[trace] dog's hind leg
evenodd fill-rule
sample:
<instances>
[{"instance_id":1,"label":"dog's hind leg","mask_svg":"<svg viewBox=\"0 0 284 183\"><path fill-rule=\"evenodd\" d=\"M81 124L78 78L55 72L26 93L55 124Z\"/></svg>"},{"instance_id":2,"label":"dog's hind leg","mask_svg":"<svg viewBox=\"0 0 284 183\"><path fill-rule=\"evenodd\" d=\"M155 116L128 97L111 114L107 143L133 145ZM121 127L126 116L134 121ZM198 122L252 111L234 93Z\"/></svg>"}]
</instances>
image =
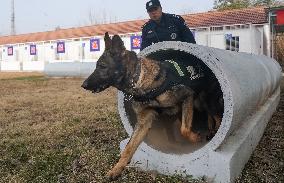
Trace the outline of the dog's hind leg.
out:
<instances>
[{"instance_id":1,"label":"dog's hind leg","mask_svg":"<svg viewBox=\"0 0 284 183\"><path fill-rule=\"evenodd\" d=\"M147 134L147 133L151 127L153 121L156 116L156 112L152 109L144 109L139 112L137 112L137 123L135 127L134 131L128 143L123 151L119 160L117 164L108 172L107 176L111 179L116 179L121 173L131 159L138 147L144 139Z\"/></svg>"},{"instance_id":2,"label":"dog's hind leg","mask_svg":"<svg viewBox=\"0 0 284 183\"><path fill-rule=\"evenodd\" d=\"M207 137L208 140L212 139L217 132L221 124L221 122L222 118L218 115L212 115L214 116L208 115L208 123L209 135Z\"/></svg>"},{"instance_id":3,"label":"dog's hind leg","mask_svg":"<svg viewBox=\"0 0 284 183\"><path fill-rule=\"evenodd\" d=\"M217 132L221 124L222 119L220 115L214 115L213 117L215 121L215 131Z\"/></svg>"},{"instance_id":4,"label":"dog's hind leg","mask_svg":"<svg viewBox=\"0 0 284 183\"><path fill-rule=\"evenodd\" d=\"M184 137L190 141L191 142L197 142L201 141L201 137L199 133L196 133L192 131L193 113L193 95L190 95L189 97L185 99L182 105L182 122L180 130L183 137Z\"/></svg>"},{"instance_id":5,"label":"dog's hind leg","mask_svg":"<svg viewBox=\"0 0 284 183\"><path fill-rule=\"evenodd\" d=\"M216 122L215 122L213 117L212 116L208 114L208 128L209 132L207 136L207 140L211 140L214 136L216 132L215 131Z\"/></svg>"}]
</instances>

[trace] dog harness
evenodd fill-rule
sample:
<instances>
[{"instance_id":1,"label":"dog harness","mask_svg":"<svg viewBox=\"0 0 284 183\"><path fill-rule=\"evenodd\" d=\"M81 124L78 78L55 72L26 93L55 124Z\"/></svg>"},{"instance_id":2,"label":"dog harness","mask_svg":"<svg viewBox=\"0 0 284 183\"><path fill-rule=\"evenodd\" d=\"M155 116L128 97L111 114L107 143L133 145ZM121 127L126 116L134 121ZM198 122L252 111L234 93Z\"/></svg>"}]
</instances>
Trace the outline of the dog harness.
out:
<instances>
[{"instance_id":1,"label":"dog harness","mask_svg":"<svg viewBox=\"0 0 284 183\"><path fill-rule=\"evenodd\" d=\"M190 80L197 80L203 77L204 77L204 74L200 64L195 66L189 65L185 66L184 64L180 64L177 62L173 60L164 60L167 62L171 63L176 70L180 77L185 77L189 76Z\"/></svg>"},{"instance_id":2,"label":"dog harness","mask_svg":"<svg viewBox=\"0 0 284 183\"><path fill-rule=\"evenodd\" d=\"M205 65L202 65L198 63L183 61L177 61L172 59L170 60L166 60L162 62L161 63L161 67L163 67L167 70L166 76L166 80L160 87L156 88L153 89L147 92L143 95L137 96L133 96L134 100L138 101L143 102L155 99L158 96L175 86L182 85L186 86L194 90L194 91L198 91L202 89L206 80L205 74L206 70L206 69Z\"/></svg>"}]
</instances>

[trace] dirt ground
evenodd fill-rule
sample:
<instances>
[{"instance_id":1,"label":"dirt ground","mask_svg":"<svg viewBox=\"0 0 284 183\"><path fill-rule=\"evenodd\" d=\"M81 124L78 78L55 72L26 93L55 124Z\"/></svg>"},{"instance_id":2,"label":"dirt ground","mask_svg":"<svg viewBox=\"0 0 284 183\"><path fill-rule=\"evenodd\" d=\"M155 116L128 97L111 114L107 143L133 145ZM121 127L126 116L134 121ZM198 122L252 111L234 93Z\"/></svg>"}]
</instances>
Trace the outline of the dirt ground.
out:
<instances>
[{"instance_id":1,"label":"dirt ground","mask_svg":"<svg viewBox=\"0 0 284 183\"><path fill-rule=\"evenodd\" d=\"M0 72L0 78L1 80L6 79L12 79L24 77L43 77L43 74L39 72L32 72L28 73L24 72Z\"/></svg>"},{"instance_id":2,"label":"dirt ground","mask_svg":"<svg viewBox=\"0 0 284 183\"><path fill-rule=\"evenodd\" d=\"M80 88L83 79L56 79L46 78L38 73L0 73L0 182L100 182L107 182L104 175L119 158L119 142L128 137L121 123L117 110L116 89L112 88L95 95ZM280 105L268 125L260 142L243 171L237 182L241 183L246 182L284 182L284 130L283 126L284 118L284 96L282 92ZM190 177L170 176L160 175L154 172L141 172L133 168L127 168L120 179L114 182L135 182L139 183L162 182L168 183L181 182L206 182L201 178L195 181Z\"/></svg>"}]
</instances>

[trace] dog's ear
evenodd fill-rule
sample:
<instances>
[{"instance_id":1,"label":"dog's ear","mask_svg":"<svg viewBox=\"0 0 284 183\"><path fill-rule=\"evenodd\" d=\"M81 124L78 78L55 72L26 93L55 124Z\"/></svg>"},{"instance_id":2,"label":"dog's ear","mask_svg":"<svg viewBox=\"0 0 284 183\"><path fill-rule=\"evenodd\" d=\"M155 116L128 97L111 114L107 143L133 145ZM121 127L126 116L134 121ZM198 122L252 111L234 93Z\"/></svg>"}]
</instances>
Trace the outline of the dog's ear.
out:
<instances>
[{"instance_id":1,"label":"dog's ear","mask_svg":"<svg viewBox=\"0 0 284 183\"><path fill-rule=\"evenodd\" d=\"M118 53L118 54L123 52L125 49L126 51L126 49L122 40L120 37L121 36L115 35L114 34L112 41L112 52L114 53Z\"/></svg>"},{"instance_id":2,"label":"dog's ear","mask_svg":"<svg viewBox=\"0 0 284 183\"><path fill-rule=\"evenodd\" d=\"M104 37L105 45L105 50L110 50L112 45L112 42L110 37L108 33L109 32L106 32Z\"/></svg>"}]
</instances>

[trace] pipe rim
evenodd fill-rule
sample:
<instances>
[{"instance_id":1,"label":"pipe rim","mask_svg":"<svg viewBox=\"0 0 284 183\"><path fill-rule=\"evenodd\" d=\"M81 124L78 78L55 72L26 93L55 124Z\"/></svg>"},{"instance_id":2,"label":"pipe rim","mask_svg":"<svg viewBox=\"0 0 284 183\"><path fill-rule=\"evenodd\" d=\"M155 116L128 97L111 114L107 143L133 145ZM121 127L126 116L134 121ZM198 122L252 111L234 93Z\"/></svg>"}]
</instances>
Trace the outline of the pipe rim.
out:
<instances>
[{"instance_id":1,"label":"pipe rim","mask_svg":"<svg viewBox=\"0 0 284 183\"><path fill-rule=\"evenodd\" d=\"M199 149L191 153L179 155L180 156L191 156L189 158L193 160L205 155L210 151L216 150L222 143L226 137L229 133L233 117L233 98L232 91L225 73L220 60L217 58L211 48L199 45L184 42L174 41L164 41L152 45L148 47L143 50L138 54L138 58L144 57L154 52L171 49L173 50L182 51L193 55L205 63L207 67L209 67L217 79L220 85L223 94L224 104L224 112L221 124L217 132L213 138L205 145ZM118 94L118 107L119 113L125 129L129 136L131 136L133 129L128 120L124 106L124 96L123 92L119 91ZM147 144L143 142L143 146L144 145L148 146L146 148L150 150L151 149L160 153L165 153L152 148Z\"/></svg>"}]
</instances>

